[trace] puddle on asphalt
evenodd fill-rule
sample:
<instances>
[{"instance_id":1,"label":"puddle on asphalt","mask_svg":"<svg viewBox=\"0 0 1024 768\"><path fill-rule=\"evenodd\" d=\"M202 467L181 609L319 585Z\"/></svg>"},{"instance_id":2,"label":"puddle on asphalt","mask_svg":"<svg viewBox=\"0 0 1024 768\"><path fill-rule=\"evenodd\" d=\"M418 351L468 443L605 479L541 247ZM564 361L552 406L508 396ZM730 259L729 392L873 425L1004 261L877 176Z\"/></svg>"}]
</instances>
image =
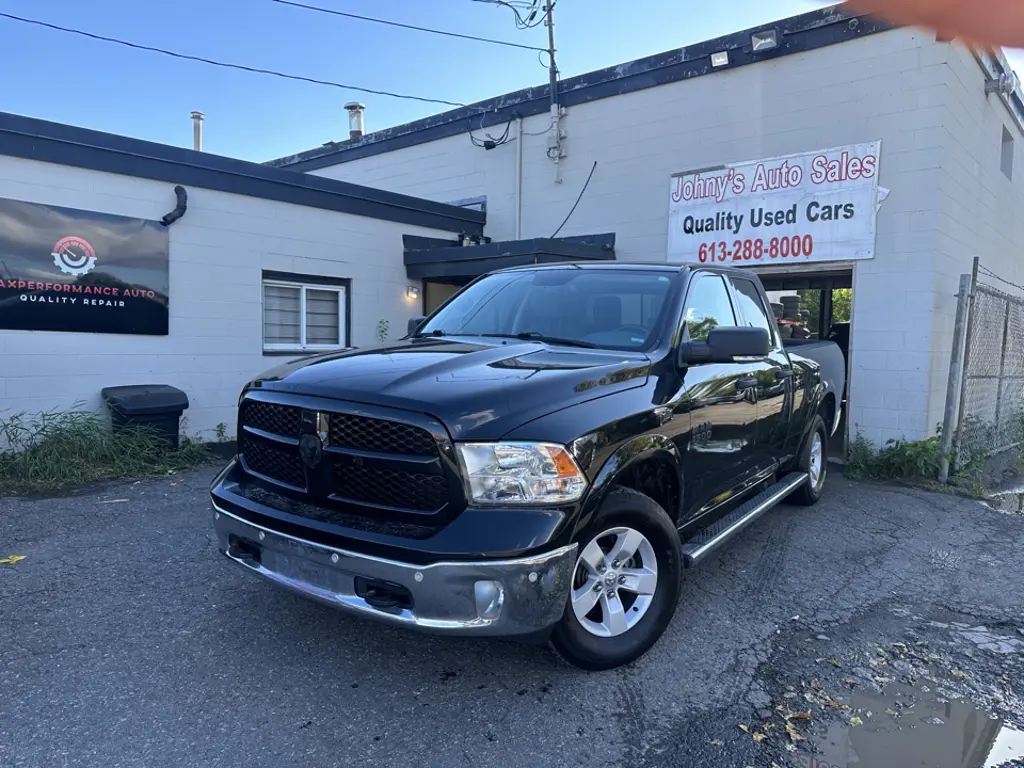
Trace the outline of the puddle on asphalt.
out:
<instances>
[{"instance_id":1,"label":"puddle on asphalt","mask_svg":"<svg viewBox=\"0 0 1024 768\"><path fill-rule=\"evenodd\" d=\"M1017 487L1011 490L998 492L987 497L985 504L994 510L1015 514L1024 514L1024 488Z\"/></svg>"},{"instance_id":2,"label":"puddle on asphalt","mask_svg":"<svg viewBox=\"0 0 1024 768\"><path fill-rule=\"evenodd\" d=\"M810 738L819 754L800 753L792 756L793 763L801 768L1000 768L1004 766L1024 766L1024 732L1010 727L997 718L978 709L955 693L927 680L920 680L916 686L890 686L884 693L855 691L844 700L851 706L851 719L859 717L862 724L854 725L847 722L833 722L824 735Z\"/></svg>"}]
</instances>

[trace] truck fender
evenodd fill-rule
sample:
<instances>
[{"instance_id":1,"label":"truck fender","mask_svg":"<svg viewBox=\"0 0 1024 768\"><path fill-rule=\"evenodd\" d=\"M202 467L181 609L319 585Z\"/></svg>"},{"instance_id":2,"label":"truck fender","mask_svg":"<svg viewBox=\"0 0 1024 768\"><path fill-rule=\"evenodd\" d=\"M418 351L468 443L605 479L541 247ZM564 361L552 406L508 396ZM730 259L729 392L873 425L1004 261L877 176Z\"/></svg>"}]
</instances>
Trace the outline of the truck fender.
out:
<instances>
[{"instance_id":1,"label":"truck fender","mask_svg":"<svg viewBox=\"0 0 1024 768\"><path fill-rule=\"evenodd\" d=\"M636 437L619 446L604 462L594 477L587 500L577 521L574 536L581 530L586 527L610 490L639 463L651 460L664 463L678 481L679 487L679 504L682 505L683 489L683 458L676 444L670 439L662 435L650 434ZM665 510L674 519L678 519L680 508Z\"/></svg>"},{"instance_id":2,"label":"truck fender","mask_svg":"<svg viewBox=\"0 0 1024 768\"><path fill-rule=\"evenodd\" d=\"M813 416L819 412L828 392L828 387L819 377L807 397L809 405L806 410L808 416L802 426L799 445L799 451L803 451L803 448L810 436L811 428L814 421ZM826 429L830 430L832 425L826 424Z\"/></svg>"}]
</instances>

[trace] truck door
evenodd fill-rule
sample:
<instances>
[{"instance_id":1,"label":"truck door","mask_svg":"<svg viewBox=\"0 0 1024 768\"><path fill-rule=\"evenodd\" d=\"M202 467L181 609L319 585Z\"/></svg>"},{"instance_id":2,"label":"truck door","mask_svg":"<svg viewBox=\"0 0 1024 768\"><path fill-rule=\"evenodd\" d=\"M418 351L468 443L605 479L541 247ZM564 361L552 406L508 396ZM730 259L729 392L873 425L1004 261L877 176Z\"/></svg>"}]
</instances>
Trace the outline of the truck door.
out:
<instances>
[{"instance_id":1,"label":"truck door","mask_svg":"<svg viewBox=\"0 0 1024 768\"><path fill-rule=\"evenodd\" d=\"M771 351L766 358L753 364L753 374L757 379L757 423L754 453L758 471L771 470L787 458L786 453L791 450L788 440L793 409L794 375L788 356L783 348L776 324L771 321L765 298L758 286L752 279L734 275L728 278L734 289L733 295L738 317L738 324L767 330L771 340Z\"/></svg>"},{"instance_id":2,"label":"truck door","mask_svg":"<svg viewBox=\"0 0 1024 768\"><path fill-rule=\"evenodd\" d=\"M683 378L680 409L690 413L691 429L683 449L688 513L696 514L713 507L747 484L755 468L755 427L757 418L755 362L690 364L682 373ZM683 341L706 341L711 329L720 326L735 326L737 322L729 291L721 274L699 273L692 279L684 306Z\"/></svg>"}]
</instances>

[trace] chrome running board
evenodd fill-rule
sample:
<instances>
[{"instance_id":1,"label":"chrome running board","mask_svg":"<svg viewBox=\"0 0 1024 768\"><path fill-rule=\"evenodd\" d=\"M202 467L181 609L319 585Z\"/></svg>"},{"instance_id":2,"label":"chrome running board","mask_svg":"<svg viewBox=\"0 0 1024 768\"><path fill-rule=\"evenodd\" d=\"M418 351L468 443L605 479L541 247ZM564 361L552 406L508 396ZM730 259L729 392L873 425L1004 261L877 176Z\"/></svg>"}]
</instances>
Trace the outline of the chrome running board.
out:
<instances>
[{"instance_id":1,"label":"chrome running board","mask_svg":"<svg viewBox=\"0 0 1024 768\"><path fill-rule=\"evenodd\" d=\"M793 472L787 474L778 482L768 487L742 505L683 543L682 547L684 567L691 568L715 551L723 544L780 502L797 488L808 481L808 474L804 472Z\"/></svg>"}]
</instances>

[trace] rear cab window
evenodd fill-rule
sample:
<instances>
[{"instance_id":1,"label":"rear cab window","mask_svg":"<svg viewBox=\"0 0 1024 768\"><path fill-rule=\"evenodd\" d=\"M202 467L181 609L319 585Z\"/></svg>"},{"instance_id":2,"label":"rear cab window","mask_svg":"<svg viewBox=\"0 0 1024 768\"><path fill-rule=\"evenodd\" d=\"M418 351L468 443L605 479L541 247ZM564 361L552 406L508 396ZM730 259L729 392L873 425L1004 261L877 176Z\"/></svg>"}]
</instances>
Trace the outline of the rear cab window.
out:
<instances>
[{"instance_id":1,"label":"rear cab window","mask_svg":"<svg viewBox=\"0 0 1024 768\"><path fill-rule=\"evenodd\" d=\"M730 281L734 288L740 326L761 328L767 331L773 347L777 349L780 345L775 323L769 317L763 299L754 282L746 278L730 277Z\"/></svg>"}]
</instances>

